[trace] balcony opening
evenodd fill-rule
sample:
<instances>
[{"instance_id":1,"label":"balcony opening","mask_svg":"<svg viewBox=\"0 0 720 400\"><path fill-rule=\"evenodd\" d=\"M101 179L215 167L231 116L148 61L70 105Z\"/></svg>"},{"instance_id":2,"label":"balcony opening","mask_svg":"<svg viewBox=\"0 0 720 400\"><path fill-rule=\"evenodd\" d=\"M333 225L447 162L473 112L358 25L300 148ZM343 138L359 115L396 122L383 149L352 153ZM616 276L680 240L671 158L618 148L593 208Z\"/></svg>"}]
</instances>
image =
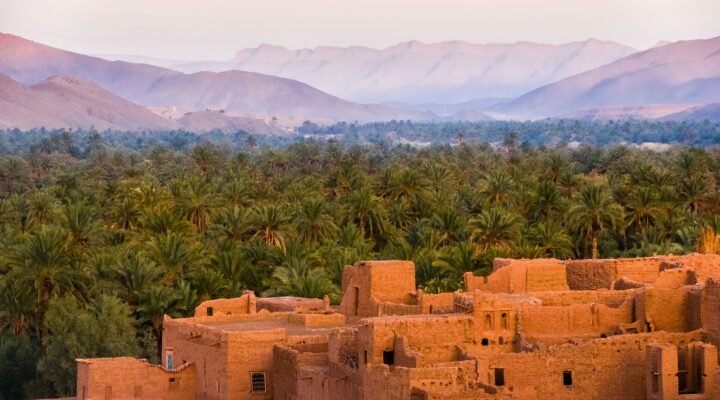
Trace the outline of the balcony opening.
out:
<instances>
[{"instance_id":1,"label":"balcony opening","mask_svg":"<svg viewBox=\"0 0 720 400\"><path fill-rule=\"evenodd\" d=\"M495 368L494 373L495 382L495 386L503 386L505 385L504 376L504 369L502 368Z\"/></svg>"},{"instance_id":2,"label":"balcony opening","mask_svg":"<svg viewBox=\"0 0 720 400\"><path fill-rule=\"evenodd\" d=\"M383 354L383 363L389 365L393 365L395 364L395 360L394 351L390 350L392 351L384 351Z\"/></svg>"}]
</instances>

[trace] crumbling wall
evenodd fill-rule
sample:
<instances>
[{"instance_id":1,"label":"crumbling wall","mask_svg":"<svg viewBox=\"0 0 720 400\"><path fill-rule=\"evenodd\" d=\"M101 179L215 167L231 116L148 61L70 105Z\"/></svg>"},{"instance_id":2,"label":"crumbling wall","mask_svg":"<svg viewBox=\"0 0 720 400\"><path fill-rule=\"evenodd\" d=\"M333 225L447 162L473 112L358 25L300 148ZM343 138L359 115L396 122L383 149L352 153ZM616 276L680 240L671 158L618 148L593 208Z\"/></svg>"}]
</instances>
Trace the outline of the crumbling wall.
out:
<instances>
[{"instance_id":1,"label":"crumbling wall","mask_svg":"<svg viewBox=\"0 0 720 400\"><path fill-rule=\"evenodd\" d=\"M412 294L416 293L414 264L409 261L362 261L353 266L346 266L343 272L343 285L344 290L339 310L345 315L362 317L377 316L381 309L380 303L389 303L409 305L418 305ZM404 308L387 306L394 311L403 312Z\"/></svg>"},{"instance_id":2,"label":"crumbling wall","mask_svg":"<svg viewBox=\"0 0 720 400\"><path fill-rule=\"evenodd\" d=\"M226 315L251 314L256 312L256 304L254 292L248 291L239 297L230 299L214 299L203 302L195 308L194 316L197 317L213 315Z\"/></svg>"},{"instance_id":3,"label":"crumbling wall","mask_svg":"<svg viewBox=\"0 0 720 400\"><path fill-rule=\"evenodd\" d=\"M605 332L616 329L622 324L633 323L633 301L629 299L617 307L609 307L603 304L573 304L565 306L524 306L522 310L523 334L534 337L545 336L571 337L576 336L599 336Z\"/></svg>"},{"instance_id":4,"label":"crumbling wall","mask_svg":"<svg viewBox=\"0 0 720 400\"><path fill-rule=\"evenodd\" d=\"M676 346L702 340L703 336L701 332L675 334L661 333L616 336L584 342L551 346L545 350L533 352L511 353L488 353L478 354L478 379L481 384L495 385L495 371L499 369L503 371L504 385L498 388L498 394L512 393L512 399L556 399L567 400L646 399L645 367L646 363L645 349L648 344L657 341L668 343ZM567 371L572 383L567 386L564 375ZM525 394L519 395L522 390Z\"/></svg>"},{"instance_id":5,"label":"crumbling wall","mask_svg":"<svg viewBox=\"0 0 720 400\"><path fill-rule=\"evenodd\" d=\"M653 287L658 288L666 288L673 289L687 285L693 285L697 283L696 275L695 271L690 268L684 267L676 268L666 269L660 272L659 276L653 284Z\"/></svg>"},{"instance_id":6,"label":"crumbling wall","mask_svg":"<svg viewBox=\"0 0 720 400\"><path fill-rule=\"evenodd\" d=\"M135 398L173 400L190 400L195 399L196 391L196 371L194 365L186 364L171 371L166 370L159 366L150 364L146 361L128 357L106 358L77 359L77 400L104 399L131 399Z\"/></svg>"},{"instance_id":7,"label":"crumbling wall","mask_svg":"<svg viewBox=\"0 0 720 400\"><path fill-rule=\"evenodd\" d=\"M716 346L720 346L720 280L711 278L708 278L705 282L705 286L702 292L701 303L701 316L703 329L707 331L708 335L708 341Z\"/></svg>"},{"instance_id":8,"label":"crumbling wall","mask_svg":"<svg viewBox=\"0 0 720 400\"><path fill-rule=\"evenodd\" d=\"M419 364L456 360L458 355L456 346L461 343L472 343L474 334L474 319L470 316L450 315L432 316L382 317L368 320L358 327L358 342L364 358L366 351L368 363L375 364L383 364L383 352L395 352L395 337L400 336L405 338L408 348L421 354Z\"/></svg>"},{"instance_id":9,"label":"crumbling wall","mask_svg":"<svg viewBox=\"0 0 720 400\"><path fill-rule=\"evenodd\" d=\"M312 311L324 311L330 309L328 299L316 299L285 296L283 297L259 298L256 299L257 305L257 310L267 310L271 312L288 312L299 311L303 312Z\"/></svg>"},{"instance_id":10,"label":"crumbling wall","mask_svg":"<svg viewBox=\"0 0 720 400\"><path fill-rule=\"evenodd\" d=\"M291 323L301 325L307 327L333 327L344 326L346 319L343 314L330 312L324 313L304 313L290 314L287 320Z\"/></svg>"},{"instance_id":11,"label":"crumbling wall","mask_svg":"<svg viewBox=\"0 0 720 400\"><path fill-rule=\"evenodd\" d=\"M635 291L631 290L573 290L575 291L553 292L536 292L531 295L540 300L544 306L566 306L574 304L589 304L593 303L606 305L610 307L618 307L628 299L634 297Z\"/></svg>"},{"instance_id":12,"label":"crumbling wall","mask_svg":"<svg viewBox=\"0 0 720 400\"><path fill-rule=\"evenodd\" d=\"M198 392L205 393L207 399L222 399L228 392L228 367L227 363L228 355L227 337L222 331L198 324L192 323L197 320L194 318L174 320L166 317L163 326L162 364L167 368L168 355L172 356L173 366L191 362L195 365ZM215 317L199 317L200 320Z\"/></svg>"},{"instance_id":13,"label":"crumbling wall","mask_svg":"<svg viewBox=\"0 0 720 400\"><path fill-rule=\"evenodd\" d=\"M494 293L523 293L541 291L558 291L569 290L564 265L555 259L535 259L529 260L495 259L494 266L494 272L485 279L479 279L470 273L465 273L465 291L472 291L476 290L487 291Z\"/></svg>"},{"instance_id":14,"label":"crumbling wall","mask_svg":"<svg viewBox=\"0 0 720 400\"><path fill-rule=\"evenodd\" d=\"M680 332L686 332L701 328L700 314L701 298L701 289L692 287L682 287L677 289L647 288L644 292L644 317L653 331Z\"/></svg>"}]
</instances>

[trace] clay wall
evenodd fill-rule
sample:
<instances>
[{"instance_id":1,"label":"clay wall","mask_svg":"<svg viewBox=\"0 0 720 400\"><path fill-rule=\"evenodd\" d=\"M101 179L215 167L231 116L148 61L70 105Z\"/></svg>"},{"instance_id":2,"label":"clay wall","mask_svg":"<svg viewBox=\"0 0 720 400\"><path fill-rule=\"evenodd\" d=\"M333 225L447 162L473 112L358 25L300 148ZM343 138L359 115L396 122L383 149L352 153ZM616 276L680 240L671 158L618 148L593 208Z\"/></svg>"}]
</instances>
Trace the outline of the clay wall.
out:
<instances>
[{"instance_id":1,"label":"clay wall","mask_svg":"<svg viewBox=\"0 0 720 400\"><path fill-rule=\"evenodd\" d=\"M486 278L473 276L470 272L465 274L465 291L469 292L477 290L487 291L494 293L523 293L541 291L564 291L569 290L564 265L557 260L552 259L519 260L501 259L495 259L494 272Z\"/></svg>"},{"instance_id":2,"label":"clay wall","mask_svg":"<svg viewBox=\"0 0 720 400\"><path fill-rule=\"evenodd\" d=\"M186 362L194 363L197 381L196 387L198 398L207 399L225 399L228 392L228 352L227 337L222 331L197 324L188 323L183 320L166 319L164 322L163 337L162 364L166 367L168 354L172 354L173 366L181 365Z\"/></svg>"},{"instance_id":3,"label":"clay wall","mask_svg":"<svg viewBox=\"0 0 720 400\"><path fill-rule=\"evenodd\" d=\"M633 323L633 301L629 300L614 308L601 304L573 304L566 306L524 306L521 313L523 333L531 337L548 336L570 337L577 336L599 336L604 333L618 328L622 324Z\"/></svg>"},{"instance_id":4,"label":"clay wall","mask_svg":"<svg viewBox=\"0 0 720 400\"><path fill-rule=\"evenodd\" d=\"M249 292L239 297L230 299L214 299L203 302L195 308L194 317L208 316L208 311L212 310L212 315L226 315L249 314L256 312L255 293Z\"/></svg>"},{"instance_id":5,"label":"clay wall","mask_svg":"<svg viewBox=\"0 0 720 400\"><path fill-rule=\"evenodd\" d=\"M693 285L697 283L696 274L691 268L683 267L679 268L668 269L661 271L657 279L652 285L655 288L664 288L673 289L687 285Z\"/></svg>"},{"instance_id":6,"label":"clay wall","mask_svg":"<svg viewBox=\"0 0 720 400\"><path fill-rule=\"evenodd\" d=\"M328 356L327 352L315 352L299 351L298 349L287 346L278 345L273 348L272 372L274 389L273 388L274 398L281 399L327 398L322 395L325 378L321 373L317 375L305 373L310 368L317 366L322 366L328 364Z\"/></svg>"},{"instance_id":7,"label":"clay wall","mask_svg":"<svg viewBox=\"0 0 720 400\"><path fill-rule=\"evenodd\" d=\"M136 398L174 400L191 400L196 398L196 373L194 365L184 365L172 371L168 371L158 366L149 364L145 361L127 357L105 358L83 359L77 360L77 400L104 399L131 399Z\"/></svg>"},{"instance_id":8,"label":"clay wall","mask_svg":"<svg viewBox=\"0 0 720 400\"><path fill-rule=\"evenodd\" d=\"M555 292L536 292L531 295L538 299L546 306L566 306L574 304L589 304L593 303L606 305L610 307L618 307L629 298L633 298L636 292L633 290L573 290L575 291Z\"/></svg>"},{"instance_id":9,"label":"clay wall","mask_svg":"<svg viewBox=\"0 0 720 400\"><path fill-rule=\"evenodd\" d=\"M324 311L329 309L329 304L324 299L315 299L284 296L286 297L256 298L257 310L267 310L271 312L313 311Z\"/></svg>"},{"instance_id":10,"label":"clay wall","mask_svg":"<svg viewBox=\"0 0 720 400\"><path fill-rule=\"evenodd\" d=\"M707 331L708 335L708 341L716 346L720 346L720 280L710 278L705 281L705 287L702 292L701 315L703 329Z\"/></svg>"},{"instance_id":11,"label":"clay wall","mask_svg":"<svg viewBox=\"0 0 720 400\"><path fill-rule=\"evenodd\" d=\"M285 329L279 328L269 331L247 332L231 332L228 336L228 368L232 371L229 373L227 387L228 399L273 399L273 385L275 380L272 373L273 347L277 344L285 343L286 339ZM265 373L266 393L253 393L251 377L252 372Z\"/></svg>"},{"instance_id":12,"label":"clay wall","mask_svg":"<svg viewBox=\"0 0 720 400\"><path fill-rule=\"evenodd\" d=\"M654 331L679 332L686 332L697 329L701 327L701 289L687 286L675 289L649 288L645 289L644 293L641 297L644 310L644 319L650 323L650 327Z\"/></svg>"},{"instance_id":13,"label":"clay wall","mask_svg":"<svg viewBox=\"0 0 720 400\"><path fill-rule=\"evenodd\" d=\"M346 319L343 314L330 312L324 313L306 313L290 314L287 320L291 323L301 325L307 327L333 327L344 326Z\"/></svg>"},{"instance_id":14,"label":"clay wall","mask_svg":"<svg viewBox=\"0 0 720 400\"><path fill-rule=\"evenodd\" d=\"M407 261L364 261L352 266L346 266L343 272L343 295L340 306L340 311L347 316L355 315L363 317L377 316L381 309L381 303L392 303L410 305L418 305L413 293L416 293L414 263ZM389 304L387 308L392 312L400 312L405 314L418 313L407 311L402 307L395 307Z\"/></svg>"},{"instance_id":15,"label":"clay wall","mask_svg":"<svg viewBox=\"0 0 720 400\"><path fill-rule=\"evenodd\" d=\"M420 301L421 303L421 314L436 314L449 313L453 312L455 295L454 293L427 294L423 293Z\"/></svg>"},{"instance_id":16,"label":"clay wall","mask_svg":"<svg viewBox=\"0 0 720 400\"><path fill-rule=\"evenodd\" d=\"M358 340L360 349L363 353L361 356L364 361L366 351L368 363L377 364L383 364L383 351L395 351L395 336L401 336L405 338L408 349L419 353L418 365L437 362L457 360L457 345L463 343L472 343L474 336L474 322L472 317L468 316L443 315L439 316L383 317L368 320L358 327Z\"/></svg>"},{"instance_id":17,"label":"clay wall","mask_svg":"<svg viewBox=\"0 0 720 400\"><path fill-rule=\"evenodd\" d=\"M598 339L576 345L570 344L551 346L548 350L528 353L493 353L478 355L478 369L481 383L494 385L495 369L503 369L505 386L497 389L499 393L514 393L512 398L525 399L561 399L565 400L578 399L598 400L613 399L645 399L646 388L645 375L646 356L644 351L647 344L656 341L666 342L678 346L702 339L703 335L699 332L679 334L667 334L663 333L616 336L605 339ZM564 372L570 372L572 385L564 385ZM531 393L522 396L517 394L521 389Z\"/></svg>"}]
</instances>

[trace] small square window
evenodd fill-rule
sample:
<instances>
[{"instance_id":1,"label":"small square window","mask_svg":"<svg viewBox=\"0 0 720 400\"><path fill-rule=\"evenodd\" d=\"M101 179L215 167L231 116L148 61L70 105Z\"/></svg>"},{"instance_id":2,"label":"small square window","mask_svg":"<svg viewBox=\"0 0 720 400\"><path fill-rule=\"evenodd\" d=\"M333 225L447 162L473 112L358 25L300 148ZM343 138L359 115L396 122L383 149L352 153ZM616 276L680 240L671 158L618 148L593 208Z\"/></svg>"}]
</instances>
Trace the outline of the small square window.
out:
<instances>
[{"instance_id":1,"label":"small square window","mask_svg":"<svg viewBox=\"0 0 720 400\"><path fill-rule=\"evenodd\" d=\"M257 394L266 393L266 378L264 372L251 372L251 393Z\"/></svg>"},{"instance_id":2,"label":"small square window","mask_svg":"<svg viewBox=\"0 0 720 400\"><path fill-rule=\"evenodd\" d=\"M207 316L213 316L213 307L208 307L207 306L206 311Z\"/></svg>"},{"instance_id":3,"label":"small square window","mask_svg":"<svg viewBox=\"0 0 720 400\"><path fill-rule=\"evenodd\" d=\"M563 374L563 385L567 386L571 386L573 384L572 373L571 371L564 371Z\"/></svg>"}]
</instances>

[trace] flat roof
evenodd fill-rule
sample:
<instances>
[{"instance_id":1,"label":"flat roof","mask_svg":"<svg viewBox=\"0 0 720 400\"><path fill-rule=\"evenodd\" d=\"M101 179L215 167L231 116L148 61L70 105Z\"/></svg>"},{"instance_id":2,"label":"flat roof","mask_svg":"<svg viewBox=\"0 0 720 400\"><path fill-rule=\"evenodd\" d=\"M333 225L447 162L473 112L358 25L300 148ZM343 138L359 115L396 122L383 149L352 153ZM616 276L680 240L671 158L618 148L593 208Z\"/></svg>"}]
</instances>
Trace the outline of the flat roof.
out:
<instances>
[{"instance_id":1,"label":"flat roof","mask_svg":"<svg viewBox=\"0 0 720 400\"><path fill-rule=\"evenodd\" d=\"M198 322L198 324L222 330L228 332L247 332L268 331L281 328L285 328L287 336L317 335L327 334L336 327L307 327L303 325L290 322L287 317L279 318L274 318L270 317L266 319L242 320L208 321Z\"/></svg>"}]
</instances>

